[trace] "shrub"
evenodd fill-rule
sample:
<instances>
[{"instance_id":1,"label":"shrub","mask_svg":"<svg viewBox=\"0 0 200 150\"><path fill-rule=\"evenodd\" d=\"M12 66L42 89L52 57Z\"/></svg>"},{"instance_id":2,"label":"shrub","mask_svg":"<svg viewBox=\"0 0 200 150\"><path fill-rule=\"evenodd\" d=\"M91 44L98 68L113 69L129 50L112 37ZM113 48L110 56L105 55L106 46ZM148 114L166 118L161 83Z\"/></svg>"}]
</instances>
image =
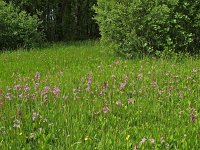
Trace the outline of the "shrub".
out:
<instances>
[{"instance_id":1,"label":"shrub","mask_svg":"<svg viewBox=\"0 0 200 150\"><path fill-rule=\"evenodd\" d=\"M189 53L199 53L200 51L200 1L182 0L151 0L153 1L145 0L109 0L111 1L103 0L98 0L98 4L95 8L97 14L96 19L99 23L102 40L111 43L115 48L117 52L127 55L132 56L137 53L144 53L163 54L180 53L184 52Z\"/></svg>"},{"instance_id":2,"label":"shrub","mask_svg":"<svg viewBox=\"0 0 200 150\"><path fill-rule=\"evenodd\" d=\"M36 45L37 44L42 41L42 33L37 30L37 29L40 24L40 22L36 16L31 16L26 13L27 12L21 11L17 8L15 8L12 4L8 4L0 0L0 50L5 49L14 49L20 47L24 47L29 48Z\"/></svg>"}]
</instances>

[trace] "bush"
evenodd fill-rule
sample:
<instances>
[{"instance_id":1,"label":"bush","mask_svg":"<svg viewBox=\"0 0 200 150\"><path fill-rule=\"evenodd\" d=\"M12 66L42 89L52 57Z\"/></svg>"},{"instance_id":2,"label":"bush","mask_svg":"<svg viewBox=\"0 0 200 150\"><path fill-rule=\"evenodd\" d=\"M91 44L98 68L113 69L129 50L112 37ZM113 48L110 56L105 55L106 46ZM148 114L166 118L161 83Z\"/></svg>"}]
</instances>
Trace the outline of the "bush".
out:
<instances>
[{"instance_id":1,"label":"bush","mask_svg":"<svg viewBox=\"0 0 200 150\"><path fill-rule=\"evenodd\" d=\"M0 50L5 49L14 49L20 47L24 47L29 48L34 46L40 42L41 42L42 38L42 33L37 30L37 29L40 24L40 22L36 16L31 16L26 13L27 12L21 11L17 8L15 8L12 4L8 4L0 0Z\"/></svg>"},{"instance_id":2,"label":"bush","mask_svg":"<svg viewBox=\"0 0 200 150\"><path fill-rule=\"evenodd\" d=\"M115 48L117 52L127 55L132 56L137 53L165 54L180 53L199 53L200 51L200 1L182 0L151 0L153 1L145 0L109 0L111 1L103 0L98 0L98 5L95 9L97 13L96 19L99 23L102 40L111 43Z\"/></svg>"}]
</instances>

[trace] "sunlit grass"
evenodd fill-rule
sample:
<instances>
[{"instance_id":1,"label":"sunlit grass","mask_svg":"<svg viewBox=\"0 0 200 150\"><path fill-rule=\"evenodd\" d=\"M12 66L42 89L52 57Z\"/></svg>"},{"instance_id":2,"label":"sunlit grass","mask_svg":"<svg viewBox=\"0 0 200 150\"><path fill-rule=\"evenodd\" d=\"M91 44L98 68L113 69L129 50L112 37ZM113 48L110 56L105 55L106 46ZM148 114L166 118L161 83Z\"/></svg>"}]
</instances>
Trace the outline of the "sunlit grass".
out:
<instances>
[{"instance_id":1,"label":"sunlit grass","mask_svg":"<svg viewBox=\"0 0 200 150\"><path fill-rule=\"evenodd\" d=\"M47 48L28 51L7 52L0 54L0 121L0 149L94 149L158 149L196 149L200 148L200 125L199 116L200 102L200 60L191 57L179 59L172 59L168 60L149 58L126 60L115 56L110 48L102 47L96 42L83 42L53 45Z\"/></svg>"}]
</instances>

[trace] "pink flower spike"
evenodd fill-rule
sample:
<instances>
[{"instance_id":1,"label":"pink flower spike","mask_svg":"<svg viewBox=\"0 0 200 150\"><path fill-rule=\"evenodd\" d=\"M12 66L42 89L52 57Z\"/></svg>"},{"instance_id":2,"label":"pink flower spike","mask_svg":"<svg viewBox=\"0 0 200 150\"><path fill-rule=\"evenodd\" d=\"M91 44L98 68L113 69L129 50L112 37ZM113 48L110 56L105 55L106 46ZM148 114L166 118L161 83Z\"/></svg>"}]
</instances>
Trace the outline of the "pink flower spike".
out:
<instances>
[{"instance_id":1,"label":"pink flower spike","mask_svg":"<svg viewBox=\"0 0 200 150\"><path fill-rule=\"evenodd\" d=\"M61 92L59 88L55 86L53 89L53 94L56 96L58 96L60 93Z\"/></svg>"},{"instance_id":2,"label":"pink flower spike","mask_svg":"<svg viewBox=\"0 0 200 150\"><path fill-rule=\"evenodd\" d=\"M103 90L100 90L99 93L100 96L102 96L103 92Z\"/></svg>"},{"instance_id":3,"label":"pink flower spike","mask_svg":"<svg viewBox=\"0 0 200 150\"><path fill-rule=\"evenodd\" d=\"M37 72L35 76L35 81L39 81L40 79L40 72Z\"/></svg>"},{"instance_id":4,"label":"pink flower spike","mask_svg":"<svg viewBox=\"0 0 200 150\"><path fill-rule=\"evenodd\" d=\"M108 87L108 86L107 82L104 82L104 89L107 89Z\"/></svg>"},{"instance_id":5,"label":"pink flower spike","mask_svg":"<svg viewBox=\"0 0 200 150\"><path fill-rule=\"evenodd\" d=\"M21 86L19 85L15 85L14 88L14 90L19 91L21 88Z\"/></svg>"},{"instance_id":6,"label":"pink flower spike","mask_svg":"<svg viewBox=\"0 0 200 150\"><path fill-rule=\"evenodd\" d=\"M110 112L110 108L109 110L108 106L105 106L103 109L103 113L106 114Z\"/></svg>"}]
</instances>

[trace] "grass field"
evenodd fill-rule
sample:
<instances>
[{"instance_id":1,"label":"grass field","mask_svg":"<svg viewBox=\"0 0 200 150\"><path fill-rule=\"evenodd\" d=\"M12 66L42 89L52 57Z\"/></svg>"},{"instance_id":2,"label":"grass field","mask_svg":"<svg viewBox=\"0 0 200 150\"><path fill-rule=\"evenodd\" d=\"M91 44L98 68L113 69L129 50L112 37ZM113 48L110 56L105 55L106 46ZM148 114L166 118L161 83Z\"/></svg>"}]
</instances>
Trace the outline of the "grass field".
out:
<instances>
[{"instance_id":1,"label":"grass field","mask_svg":"<svg viewBox=\"0 0 200 150\"><path fill-rule=\"evenodd\" d=\"M92 150L96 149L100 150L149 149L200 149L200 59L188 57L166 60L145 57L141 59L126 60L115 56L110 48L103 47L97 42L90 41L86 42L82 42L63 44L55 44L47 48L31 50L29 52L21 50L14 52L0 53L0 149L46 149L71 150L75 149L80 150Z\"/></svg>"}]
</instances>

